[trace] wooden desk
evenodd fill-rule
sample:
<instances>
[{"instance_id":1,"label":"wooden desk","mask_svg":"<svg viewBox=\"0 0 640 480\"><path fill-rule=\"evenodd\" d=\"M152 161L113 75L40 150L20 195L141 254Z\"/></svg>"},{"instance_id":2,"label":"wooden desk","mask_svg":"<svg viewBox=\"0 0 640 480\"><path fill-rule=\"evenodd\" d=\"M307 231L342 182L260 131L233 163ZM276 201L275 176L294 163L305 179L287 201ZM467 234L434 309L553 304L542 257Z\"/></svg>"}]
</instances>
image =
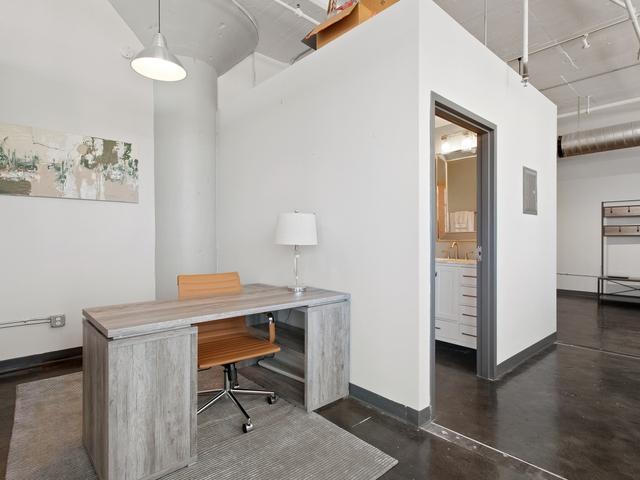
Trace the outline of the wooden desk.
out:
<instances>
[{"instance_id":1,"label":"wooden desk","mask_svg":"<svg viewBox=\"0 0 640 480\"><path fill-rule=\"evenodd\" d=\"M220 319L295 308L305 311L305 407L309 412L348 395L349 373L349 318L350 296L343 293L311 288L301 294L295 294L282 287L255 284L245 286L242 293L203 299L147 302L83 309L83 442L100 480L122 480L155 479L195 462L197 455L197 329L192 325Z\"/></svg>"}]
</instances>

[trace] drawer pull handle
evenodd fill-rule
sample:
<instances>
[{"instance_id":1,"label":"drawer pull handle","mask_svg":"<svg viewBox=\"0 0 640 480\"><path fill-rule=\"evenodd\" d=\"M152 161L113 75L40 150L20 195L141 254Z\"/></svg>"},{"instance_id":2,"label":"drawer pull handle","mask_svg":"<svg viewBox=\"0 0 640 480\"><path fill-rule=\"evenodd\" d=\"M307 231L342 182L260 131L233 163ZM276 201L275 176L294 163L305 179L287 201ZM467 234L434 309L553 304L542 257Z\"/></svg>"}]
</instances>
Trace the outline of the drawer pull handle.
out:
<instances>
[{"instance_id":1,"label":"drawer pull handle","mask_svg":"<svg viewBox=\"0 0 640 480\"><path fill-rule=\"evenodd\" d=\"M465 275L463 275L463 278L470 278L477 279L477 276Z\"/></svg>"},{"instance_id":2,"label":"drawer pull handle","mask_svg":"<svg viewBox=\"0 0 640 480\"><path fill-rule=\"evenodd\" d=\"M461 334L467 336L475 338L477 338L477 335L474 335L463 332L461 332Z\"/></svg>"},{"instance_id":3,"label":"drawer pull handle","mask_svg":"<svg viewBox=\"0 0 640 480\"><path fill-rule=\"evenodd\" d=\"M441 328L442 327L438 327L436 325L435 329L437 330L440 330Z\"/></svg>"},{"instance_id":4,"label":"drawer pull handle","mask_svg":"<svg viewBox=\"0 0 640 480\"><path fill-rule=\"evenodd\" d=\"M473 295L464 294L461 296L465 297L472 298L477 298L477 296Z\"/></svg>"},{"instance_id":5,"label":"drawer pull handle","mask_svg":"<svg viewBox=\"0 0 640 480\"><path fill-rule=\"evenodd\" d=\"M472 315L464 313L461 314L464 316L473 318L477 318L477 316L476 315Z\"/></svg>"}]
</instances>

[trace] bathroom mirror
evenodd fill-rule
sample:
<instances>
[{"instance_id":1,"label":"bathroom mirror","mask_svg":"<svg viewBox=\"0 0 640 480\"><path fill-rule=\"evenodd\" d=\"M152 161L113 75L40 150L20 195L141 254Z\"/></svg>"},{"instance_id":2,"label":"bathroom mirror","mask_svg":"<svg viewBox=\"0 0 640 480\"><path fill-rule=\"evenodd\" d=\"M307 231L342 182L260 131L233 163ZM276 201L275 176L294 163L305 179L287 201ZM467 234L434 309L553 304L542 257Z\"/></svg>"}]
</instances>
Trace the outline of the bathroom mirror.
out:
<instances>
[{"instance_id":1,"label":"bathroom mirror","mask_svg":"<svg viewBox=\"0 0 640 480\"><path fill-rule=\"evenodd\" d=\"M447 241L476 241L477 223L477 163L476 140L475 135L452 124L450 124L439 129L436 141L436 175L438 240Z\"/></svg>"}]
</instances>

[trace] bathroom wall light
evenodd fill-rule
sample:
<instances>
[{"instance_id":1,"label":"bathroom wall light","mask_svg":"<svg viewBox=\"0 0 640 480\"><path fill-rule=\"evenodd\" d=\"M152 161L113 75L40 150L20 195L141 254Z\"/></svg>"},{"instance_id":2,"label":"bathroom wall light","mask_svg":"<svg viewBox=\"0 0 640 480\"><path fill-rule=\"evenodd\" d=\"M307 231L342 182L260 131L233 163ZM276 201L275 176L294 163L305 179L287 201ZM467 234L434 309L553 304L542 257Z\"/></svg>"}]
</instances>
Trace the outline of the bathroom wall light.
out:
<instances>
[{"instance_id":1,"label":"bathroom wall light","mask_svg":"<svg viewBox=\"0 0 640 480\"><path fill-rule=\"evenodd\" d=\"M470 133L468 133L464 135L464 136L461 143L461 149L466 151L471 150L476 147L477 143L476 136Z\"/></svg>"},{"instance_id":2,"label":"bathroom wall light","mask_svg":"<svg viewBox=\"0 0 640 480\"><path fill-rule=\"evenodd\" d=\"M448 140L448 135L447 137L446 135L441 137L442 142L441 145L440 149L442 154L446 154L452 151L452 148L450 143Z\"/></svg>"}]
</instances>

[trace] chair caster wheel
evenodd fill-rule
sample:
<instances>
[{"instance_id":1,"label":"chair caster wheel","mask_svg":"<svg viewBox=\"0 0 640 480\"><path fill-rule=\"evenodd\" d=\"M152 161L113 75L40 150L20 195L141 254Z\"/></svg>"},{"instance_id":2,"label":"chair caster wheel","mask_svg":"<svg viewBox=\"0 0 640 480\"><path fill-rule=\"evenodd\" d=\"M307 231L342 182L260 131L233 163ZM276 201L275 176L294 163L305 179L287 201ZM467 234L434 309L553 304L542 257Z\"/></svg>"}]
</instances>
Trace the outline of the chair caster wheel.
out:
<instances>
[{"instance_id":1,"label":"chair caster wheel","mask_svg":"<svg viewBox=\"0 0 640 480\"><path fill-rule=\"evenodd\" d=\"M252 423L246 423L242 425L242 429L244 433L248 433L252 431L253 429L254 428Z\"/></svg>"},{"instance_id":2,"label":"chair caster wheel","mask_svg":"<svg viewBox=\"0 0 640 480\"><path fill-rule=\"evenodd\" d=\"M272 395L274 396L268 396L267 398L267 402L271 405L275 404L278 400L279 396L278 398L277 394Z\"/></svg>"}]
</instances>

